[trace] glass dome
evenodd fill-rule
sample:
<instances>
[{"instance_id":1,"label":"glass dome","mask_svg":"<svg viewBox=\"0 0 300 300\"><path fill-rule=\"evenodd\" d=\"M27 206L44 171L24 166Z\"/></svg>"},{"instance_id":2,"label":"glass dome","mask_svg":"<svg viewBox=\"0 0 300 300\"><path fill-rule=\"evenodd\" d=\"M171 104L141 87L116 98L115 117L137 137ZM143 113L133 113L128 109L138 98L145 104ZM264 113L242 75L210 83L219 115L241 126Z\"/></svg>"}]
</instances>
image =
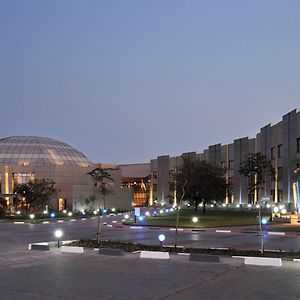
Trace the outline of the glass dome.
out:
<instances>
[{"instance_id":1,"label":"glass dome","mask_svg":"<svg viewBox=\"0 0 300 300\"><path fill-rule=\"evenodd\" d=\"M6 165L66 165L86 167L90 165L91 161L80 152L73 148L69 145L59 141L48 138L29 136L14 136L0 139L0 163Z\"/></svg>"}]
</instances>

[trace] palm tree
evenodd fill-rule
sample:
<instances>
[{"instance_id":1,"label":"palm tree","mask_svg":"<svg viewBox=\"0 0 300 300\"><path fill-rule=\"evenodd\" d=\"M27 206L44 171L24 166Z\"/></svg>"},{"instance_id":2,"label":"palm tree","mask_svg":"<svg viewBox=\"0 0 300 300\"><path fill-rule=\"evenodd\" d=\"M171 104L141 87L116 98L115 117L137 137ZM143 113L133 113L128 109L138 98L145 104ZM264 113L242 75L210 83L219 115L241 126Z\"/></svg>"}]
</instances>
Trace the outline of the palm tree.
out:
<instances>
[{"instance_id":1,"label":"palm tree","mask_svg":"<svg viewBox=\"0 0 300 300\"><path fill-rule=\"evenodd\" d=\"M111 183L115 181L114 180L111 175L108 171L113 169L108 168L104 168L98 167L97 168L88 173L87 174L91 176L95 186L99 191L103 199L103 207L105 210L106 206L106 196L112 192L112 190ZM99 212L98 214L97 233L97 241L98 245L100 243L100 239L101 227L100 216L101 200L102 199L98 198L98 208Z\"/></svg>"}]
</instances>

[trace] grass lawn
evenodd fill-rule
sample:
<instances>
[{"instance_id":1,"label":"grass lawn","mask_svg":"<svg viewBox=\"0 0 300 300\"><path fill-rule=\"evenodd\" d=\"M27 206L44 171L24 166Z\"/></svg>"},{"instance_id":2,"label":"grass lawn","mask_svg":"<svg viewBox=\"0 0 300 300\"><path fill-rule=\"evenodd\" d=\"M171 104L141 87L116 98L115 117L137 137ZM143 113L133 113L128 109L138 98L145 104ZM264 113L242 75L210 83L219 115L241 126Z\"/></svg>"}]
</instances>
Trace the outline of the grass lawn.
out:
<instances>
[{"instance_id":1,"label":"grass lawn","mask_svg":"<svg viewBox=\"0 0 300 300\"><path fill-rule=\"evenodd\" d=\"M297 227L297 225L293 226L295 225L290 225L279 227L271 227L267 230L271 231L286 232L297 232L295 233L299 232L300 234L300 223Z\"/></svg>"},{"instance_id":2,"label":"grass lawn","mask_svg":"<svg viewBox=\"0 0 300 300\"><path fill-rule=\"evenodd\" d=\"M195 215L194 209L184 209L180 211L179 227L193 227L197 228L218 227L248 225L253 225L257 224L257 218L258 212L254 211L253 212L245 211L221 210L213 210L207 209L205 215L202 214L202 210L198 211L198 215ZM139 222L139 225L154 226L161 226L172 227L176 226L176 213L169 213L161 216L149 217L145 218L142 222ZM198 223L194 224L191 219L195 216L197 216L199 220ZM265 215L263 216L269 220L270 215ZM124 224L131 224L133 223L127 222Z\"/></svg>"}]
</instances>

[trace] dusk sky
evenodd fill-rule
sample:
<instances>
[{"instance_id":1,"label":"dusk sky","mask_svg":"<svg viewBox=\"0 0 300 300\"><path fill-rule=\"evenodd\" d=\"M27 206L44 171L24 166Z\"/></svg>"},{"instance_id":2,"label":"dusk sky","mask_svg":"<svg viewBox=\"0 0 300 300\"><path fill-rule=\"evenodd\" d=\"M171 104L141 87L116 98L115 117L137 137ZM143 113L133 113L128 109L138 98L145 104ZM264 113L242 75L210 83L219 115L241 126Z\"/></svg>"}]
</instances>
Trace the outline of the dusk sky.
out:
<instances>
[{"instance_id":1,"label":"dusk sky","mask_svg":"<svg viewBox=\"0 0 300 300\"><path fill-rule=\"evenodd\" d=\"M28 0L0 0L0 68L1 138L14 135L33 135L53 138L67 143L82 152L94 162L128 163L135 162L146 162L159 155L179 155L183 152L204 150L210 144L231 142L235 139L246 136L254 137L261 127L281 120L282 115L300 106L300 0L282 0L232 1L202 0L106 0L58 1Z\"/></svg>"}]
</instances>

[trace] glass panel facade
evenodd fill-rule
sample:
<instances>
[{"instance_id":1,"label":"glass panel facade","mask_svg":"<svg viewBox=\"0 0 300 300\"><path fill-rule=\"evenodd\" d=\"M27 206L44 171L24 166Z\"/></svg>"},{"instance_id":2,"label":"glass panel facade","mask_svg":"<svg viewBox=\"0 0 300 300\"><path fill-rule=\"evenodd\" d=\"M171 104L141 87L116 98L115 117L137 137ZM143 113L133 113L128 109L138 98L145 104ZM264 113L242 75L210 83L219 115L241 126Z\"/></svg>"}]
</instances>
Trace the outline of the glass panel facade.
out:
<instances>
[{"instance_id":1,"label":"glass panel facade","mask_svg":"<svg viewBox=\"0 0 300 300\"><path fill-rule=\"evenodd\" d=\"M37 137L27 136L29 137L19 136L5 138L0 140L0 163L6 165L45 165L49 164L56 165L70 165L86 167L90 165L91 163L83 154L65 143L48 138Z\"/></svg>"}]
</instances>

